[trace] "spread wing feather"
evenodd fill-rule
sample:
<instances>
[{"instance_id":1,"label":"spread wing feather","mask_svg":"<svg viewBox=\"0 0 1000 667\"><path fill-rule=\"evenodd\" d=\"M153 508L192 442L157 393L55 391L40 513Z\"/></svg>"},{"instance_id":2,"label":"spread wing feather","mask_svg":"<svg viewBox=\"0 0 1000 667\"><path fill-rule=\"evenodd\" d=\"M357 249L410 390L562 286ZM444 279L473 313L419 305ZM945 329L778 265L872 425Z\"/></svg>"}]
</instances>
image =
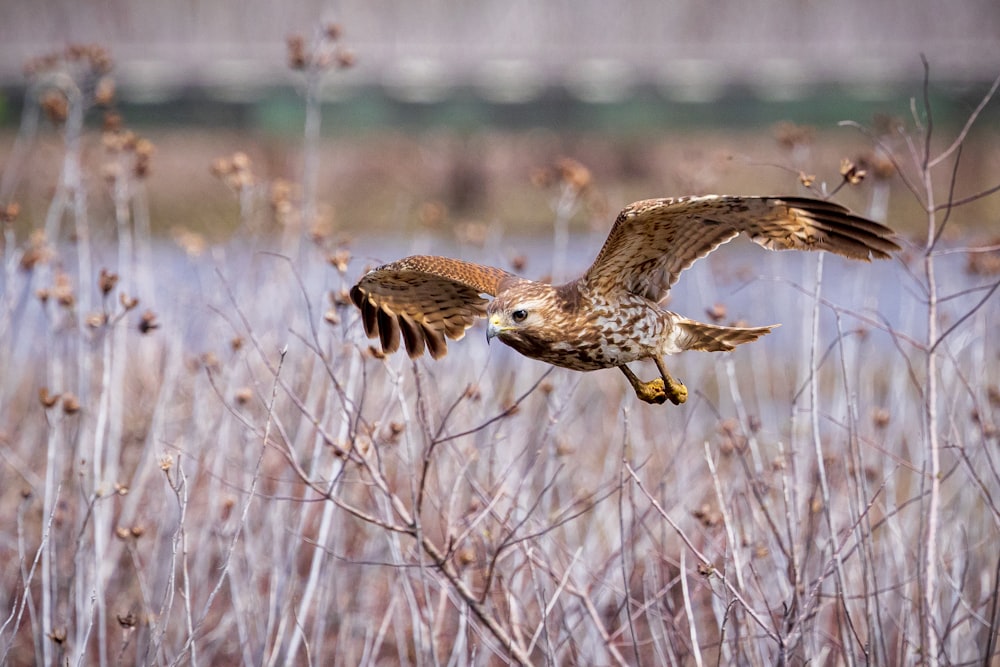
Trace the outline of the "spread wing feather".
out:
<instances>
[{"instance_id":1,"label":"spread wing feather","mask_svg":"<svg viewBox=\"0 0 1000 667\"><path fill-rule=\"evenodd\" d=\"M410 358L420 357L426 348L436 360L447 353L447 339L460 340L477 317L485 316L488 301L482 294L495 296L501 281L513 275L501 269L437 256L410 256L369 271L350 291L351 299L361 311L364 330L369 338L379 338L383 351L388 354L398 350L401 337Z\"/></svg>"},{"instance_id":2,"label":"spread wing feather","mask_svg":"<svg viewBox=\"0 0 1000 667\"><path fill-rule=\"evenodd\" d=\"M624 290L657 301L665 297L681 272L722 244L743 233L759 245L772 250L824 250L855 259L888 258L890 253L899 249L889 227L851 214L846 208L831 202L799 197L710 196L644 200L631 204L620 213L599 255L581 280L581 287L611 294Z\"/></svg>"}]
</instances>

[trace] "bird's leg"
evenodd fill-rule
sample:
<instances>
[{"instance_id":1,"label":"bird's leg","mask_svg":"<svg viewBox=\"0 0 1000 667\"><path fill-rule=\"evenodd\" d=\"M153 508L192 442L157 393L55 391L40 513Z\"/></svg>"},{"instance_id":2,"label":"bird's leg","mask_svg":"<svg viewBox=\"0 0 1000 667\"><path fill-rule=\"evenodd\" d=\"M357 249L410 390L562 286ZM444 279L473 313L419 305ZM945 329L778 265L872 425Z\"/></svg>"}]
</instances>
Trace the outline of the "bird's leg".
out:
<instances>
[{"instance_id":1,"label":"bird's leg","mask_svg":"<svg viewBox=\"0 0 1000 667\"><path fill-rule=\"evenodd\" d=\"M688 391L685 385L671 376L667 370L665 365L661 357L654 357L654 361L661 375L664 384L666 397L676 406L687 401Z\"/></svg>"},{"instance_id":2,"label":"bird's leg","mask_svg":"<svg viewBox=\"0 0 1000 667\"><path fill-rule=\"evenodd\" d=\"M669 399L675 406L687 401L688 392L686 387L680 382L672 378L660 357L655 357L654 360L662 376L647 382L641 381L625 364L619 367L629 381L639 399L649 403L661 404Z\"/></svg>"},{"instance_id":3,"label":"bird's leg","mask_svg":"<svg viewBox=\"0 0 1000 667\"><path fill-rule=\"evenodd\" d=\"M648 382L642 382L626 365L618 366L630 383L639 399L650 404L661 404L665 402L667 398L662 379L657 378Z\"/></svg>"}]
</instances>

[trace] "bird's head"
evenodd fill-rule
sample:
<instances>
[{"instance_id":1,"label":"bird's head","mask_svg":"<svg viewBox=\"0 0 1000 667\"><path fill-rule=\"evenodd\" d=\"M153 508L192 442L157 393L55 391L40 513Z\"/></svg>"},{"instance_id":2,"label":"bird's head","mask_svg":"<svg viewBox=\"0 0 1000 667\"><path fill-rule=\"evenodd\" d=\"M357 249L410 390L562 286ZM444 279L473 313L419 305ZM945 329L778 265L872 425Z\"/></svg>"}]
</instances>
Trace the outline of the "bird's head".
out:
<instances>
[{"instance_id":1,"label":"bird's head","mask_svg":"<svg viewBox=\"0 0 1000 667\"><path fill-rule=\"evenodd\" d=\"M509 345L518 348L518 343L524 343L542 338L544 329L552 326L550 315L552 310L553 288L549 285L527 281L520 281L508 288L501 290L487 308L487 340L497 337Z\"/></svg>"}]
</instances>

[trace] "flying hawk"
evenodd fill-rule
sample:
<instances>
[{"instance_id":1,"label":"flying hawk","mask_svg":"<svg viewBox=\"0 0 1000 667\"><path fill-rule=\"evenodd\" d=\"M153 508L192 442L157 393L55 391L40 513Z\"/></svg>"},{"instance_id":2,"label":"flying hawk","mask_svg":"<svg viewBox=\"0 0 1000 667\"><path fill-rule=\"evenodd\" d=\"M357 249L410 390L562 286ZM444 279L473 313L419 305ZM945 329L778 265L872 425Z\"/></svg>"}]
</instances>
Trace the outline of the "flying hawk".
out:
<instances>
[{"instance_id":1,"label":"flying hawk","mask_svg":"<svg viewBox=\"0 0 1000 667\"><path fill-rule=\"evenodd\" d=\"M686 350L727 351L770 332L775 325L750 328L729 327L697 322L658 307L682 272L700 258L742 233L766 249L824 250L857 260L884 259L899 248L889 227L851 214L845 207L827 201L798 197L709 196L642 200L626 207L618 216L597 258L581 277L560 286L527 280L501 269L438 256L412 256L369 270L351 290L351 298L361 311L364 329L369 338L379 337L384 353L396 351L401 337L411 359L422 355L425 347L435 359L446 355L446 338L460 339L479 316L488 318L487 340L496 337L525 356L582 372L616 366L624 373L639 399L649 403L684 403L688 389L669 375L662 357ZM626 364L652 358L661 376L643 383Z\"/></svg>"}]
</instances>

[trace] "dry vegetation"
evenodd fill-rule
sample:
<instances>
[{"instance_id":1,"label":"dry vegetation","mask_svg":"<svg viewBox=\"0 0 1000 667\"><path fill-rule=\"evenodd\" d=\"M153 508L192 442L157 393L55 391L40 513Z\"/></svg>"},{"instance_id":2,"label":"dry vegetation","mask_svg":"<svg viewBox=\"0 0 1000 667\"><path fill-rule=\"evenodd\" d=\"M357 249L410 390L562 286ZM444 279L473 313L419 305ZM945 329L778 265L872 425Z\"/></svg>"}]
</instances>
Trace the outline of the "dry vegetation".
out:
<instances>
[{"instance_id":1,"label":"dry vegetation","mask_svg":"<svg viewBox=\"0 0 1000 667\"><path fill-rule=\"evenodd\" d=\"M372 353L344 293L374 251L340 246L324 226L315 186L262 180L242 153L219 159L211 169L237 196L244 239L213 247L188 230L168 249L150 234L145 177L161 155L112 116L103 131L100 168L81 169L82 114L109 84L103 51L60 52L33 70L33 94L66 139L48 210L29 237L15 234L17 173L29 169L31 126L12 151L3 177L4 267L0 304L0 591L0 661L15 664L848 664L996 664L1000 606L1000 483L997 247L938 243L955 206L979 197L951 179L967 132L939 140L919 98L910 121L861 129L879 162L843 164L841 187L866 194L877 217L891 195L912 198L924 212L924 231L896 261L872 267L758 252L745 261L737 249L696 267L680 284L687 313L722 298L710 316L786 324L771 338L728 355L685 355L671 366L696 392L682 408L640 405L617 374L555 371L483 343L477 329L438 364ZM551 198L557 253L565 250L565 221L587 206L594 185L577 164L535 176ZM807 136L787 127L787 187L822 187ZM507 254L505 242L485 229L461 250L487 260ZM252 230L262 200L284 236ZM305 68L315 44L299 43ZM571 253L552 264L583 264ZM318 159L306 155L306 181Z\"/></svg>"}]
</instances>

